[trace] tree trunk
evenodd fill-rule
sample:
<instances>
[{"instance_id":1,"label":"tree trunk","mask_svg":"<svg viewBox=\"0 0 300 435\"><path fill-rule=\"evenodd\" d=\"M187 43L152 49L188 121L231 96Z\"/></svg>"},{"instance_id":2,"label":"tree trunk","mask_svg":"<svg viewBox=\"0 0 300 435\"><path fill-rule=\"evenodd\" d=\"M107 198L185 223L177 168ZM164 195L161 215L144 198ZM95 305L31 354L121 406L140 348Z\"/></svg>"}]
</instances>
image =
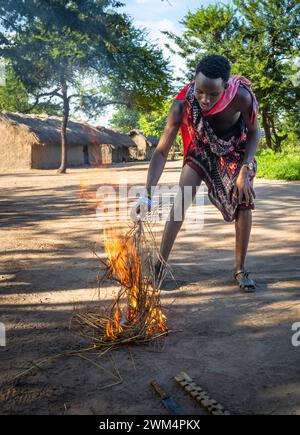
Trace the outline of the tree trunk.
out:
<instances>
[{"instance_id":1,"label":"tree trunk","mask_svg":"<svg viewBox=\"0 0 300 435\"><path fill-rule=\"evenodd\" d=\"M58 170L56 171L59 173L66 173L67 166L68 150L67 138L66 133L66 129L68 121L69 113L69 100L67 94L67 86L66 81L64 77L62 77L61 82L62 87L63 103L63 116L61 126L61 164Z\"/></svg>"},{"instance_id":2,"label":"tree trunk","mask_svg":"<svg viewBox=\"0 0 300 435\"><path fill-rule=\"evenodd\" d=\"M263 108L262 115L262 123L265 135L267 146L268 148L272 148L272 144L271 133L270 127L268 123L268 110L267 108Z\"/></svg>"},{"instance_id":3,"label":"tree trunk","mask_svg":"<svg viewBox=\"0 0 300 435\"><path fill-rule=\"evenodd\" d=\"M273 132L274 140L274 146L273 148L275 152L279 152L281 151L282 141L286 139L288 135L286 134L285 134L281 136L277 134L276 129L275 127L273 118L271 118L272 134Z\"/></svg>"}]
</instances>

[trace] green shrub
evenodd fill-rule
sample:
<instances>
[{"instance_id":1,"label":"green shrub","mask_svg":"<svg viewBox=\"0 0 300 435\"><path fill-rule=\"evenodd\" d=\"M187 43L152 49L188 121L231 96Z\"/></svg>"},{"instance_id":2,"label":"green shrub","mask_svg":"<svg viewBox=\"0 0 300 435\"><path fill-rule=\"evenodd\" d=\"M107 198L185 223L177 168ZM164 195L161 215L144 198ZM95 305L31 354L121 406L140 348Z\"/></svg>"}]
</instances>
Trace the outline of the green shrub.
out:
<instances>
[{"instance_id":1,"label":"green shrub","mask_svg":"<svg viewBox=\"0 0 300 435\"><path fill-rule=\"evenodd\" d=\"M290 151L290 152L285 151L277 153L269 149L263 149L258 151L256 155L256 159L258 164L258 168L257 177L260 178L276 179L281 180L287 180L291 181L300 180L300 153Z\"/></svg>"}]
</instances>

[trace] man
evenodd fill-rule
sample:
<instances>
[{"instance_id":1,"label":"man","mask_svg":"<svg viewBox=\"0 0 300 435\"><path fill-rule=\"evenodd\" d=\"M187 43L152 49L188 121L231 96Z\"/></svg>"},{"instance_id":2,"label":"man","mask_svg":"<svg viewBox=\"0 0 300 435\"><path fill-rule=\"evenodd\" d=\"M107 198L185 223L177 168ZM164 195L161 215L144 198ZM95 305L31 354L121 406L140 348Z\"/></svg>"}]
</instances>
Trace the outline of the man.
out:
<instances>
[{"instance_id":1,"label":"man","mask_svg":"<svg viewBox=\"0 0 300 435\"><path fill-rule=\"evenodd\" d=\"M192 199L203 180L207 186L209 199L221 212L225 221L235 221L236 240L234 278L240 287L247 292L255 292L256 282L250 278L244 266L251 229L255 194L253 187L253 181L258 166L254 157L260 138L260 130L257 120L258 108L255 96L252 91L250 82L246 78L236 75L230 78L230 62L223 56L214 54L206 56L199 63L196 70L195 79L178 94L170 109L164 131L150 162L146 186L148 197L140 199L133 210L142 219L143 209L151 207L151 188L157 185L166 162L169 150L180 128L184 146L184 158L179 184L182 194L182 203L186 209L188 204L184 203L184 186L192 186ZM184 217L179 221L175 219L175 210L173 206L165 226L160 248L162 260L167 261L178 232L182 225ZM156 265L157 273L161 272L164 262L159 261Z\"/></svg>"}]
</instances>

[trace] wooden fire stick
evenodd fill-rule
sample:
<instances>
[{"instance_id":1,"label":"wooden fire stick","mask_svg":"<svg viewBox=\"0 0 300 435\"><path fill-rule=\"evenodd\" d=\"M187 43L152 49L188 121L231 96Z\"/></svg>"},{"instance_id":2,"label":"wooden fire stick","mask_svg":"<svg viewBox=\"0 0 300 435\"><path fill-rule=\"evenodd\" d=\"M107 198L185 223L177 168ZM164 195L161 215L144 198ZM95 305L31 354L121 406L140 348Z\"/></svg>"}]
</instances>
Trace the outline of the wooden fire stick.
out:
<instances>
[{"instance_id":1,"label":"wooden fire stick","mask_svg":"<svg viewBox=\"0 0 300 435\"><path fill-rule=\"evenodd\" d=\"M189 377L189 375L184 372L182 372L174 378L177 383L187 391L189 395L205 408L209 412L213 415L230 415L229 411L225 411L224 407L219 403L215 400L210 398L208 394Z\"/></svg>"}]
</instances>

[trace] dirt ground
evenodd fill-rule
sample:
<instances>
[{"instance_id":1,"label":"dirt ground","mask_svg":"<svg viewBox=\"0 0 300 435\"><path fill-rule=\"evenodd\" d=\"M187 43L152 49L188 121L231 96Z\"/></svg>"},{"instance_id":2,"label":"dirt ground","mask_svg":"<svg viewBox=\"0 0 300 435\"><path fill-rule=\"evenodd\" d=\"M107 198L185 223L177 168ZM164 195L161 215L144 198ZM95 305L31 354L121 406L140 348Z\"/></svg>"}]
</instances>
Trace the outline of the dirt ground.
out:
<instances>
[{"instance_id":1,"label":"dirt ground","mask_svg":"<svg viewBox=\"0 0 300 435\"><path fill-rule=\"evenodd\" d=\"M122 183L144 184L148 163L141 162L101 168L70 169L66 175L58 175L53 171L37 171L0 174L1 269L0 274L1 308L0 321L6 328L6 347L0 347L1 364L0 414L153 414L163 415L168 413L148 384L154 377L188 414L201 415L207 413L176 384L173 378L182 371L186 372L215 399L233 414L300 414L300 347L292 346L292 324L300 321L300 225L300 183L274 182L256 179L256 209L253 213L253 227L246 265L258 283L257 294L243 294L232 280L234 252L234 224L224 222L220 212L211 205L204 194L204 227L189 225L180 232L170 258L178 285L168 278L160 295L171 331L161 347L153 346L125 347L102 356L95 352L84 353L85 359L76 355L49 361L11 383L12 379L40 359L89 346L89 342L68 329L74 307L98 306L114 297L116 289L109 284L99 292L97 288L99 261L92 253L93 247L101 255L103 223L96 217L94 195L99 186ZM167 163L160 183L175 186L179 178L181 161ZM163 221L154 225L158 243L163 229Z\"/></svg>"}]
</instances>

